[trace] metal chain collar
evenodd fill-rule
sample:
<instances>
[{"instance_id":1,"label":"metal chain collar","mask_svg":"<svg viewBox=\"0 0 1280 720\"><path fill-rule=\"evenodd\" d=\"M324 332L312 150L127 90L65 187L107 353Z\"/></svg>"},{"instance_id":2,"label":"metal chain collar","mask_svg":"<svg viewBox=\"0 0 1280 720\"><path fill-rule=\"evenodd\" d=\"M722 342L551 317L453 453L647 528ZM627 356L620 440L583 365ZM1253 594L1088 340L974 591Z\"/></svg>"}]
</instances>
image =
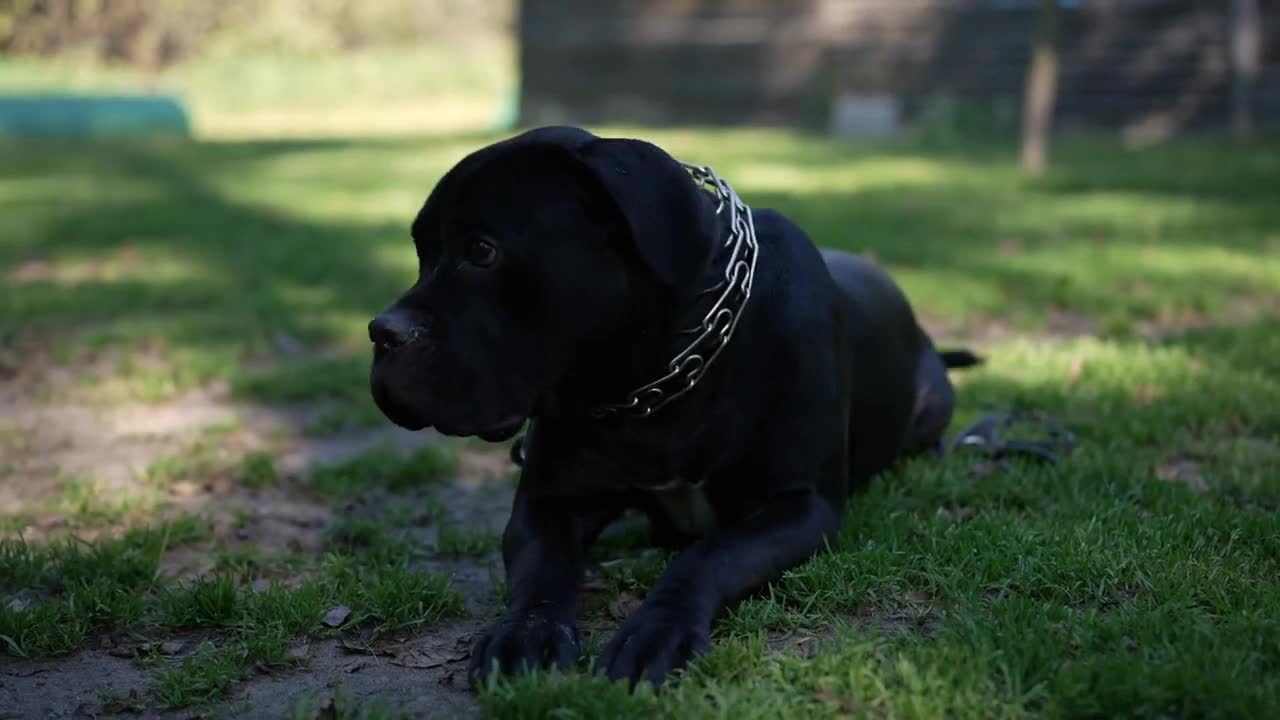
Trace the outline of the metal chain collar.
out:
<instances>
[{"instance_id":1,"label":"metal chain collar","mask_svg":"<svg viewBox=\"0 0 1280 720\"><path fill-rule=\"evenodd\" d=\"M750 297L758 253L755 229L751 212L728 183L718 177L711 167L681 163L697 184L717 197L718 205L715 212L719 216L727 207L729 214L729 234L721 247L733 247L721 281L700 294L719 293L718 297L699 325L685 332L690 334L697 333L697 337L666 365L666 375L631 392L625 403L603 406L594 411L596 418L623 415L646 417L693 389L728 343Z\"/></svg>"}]
</instances>

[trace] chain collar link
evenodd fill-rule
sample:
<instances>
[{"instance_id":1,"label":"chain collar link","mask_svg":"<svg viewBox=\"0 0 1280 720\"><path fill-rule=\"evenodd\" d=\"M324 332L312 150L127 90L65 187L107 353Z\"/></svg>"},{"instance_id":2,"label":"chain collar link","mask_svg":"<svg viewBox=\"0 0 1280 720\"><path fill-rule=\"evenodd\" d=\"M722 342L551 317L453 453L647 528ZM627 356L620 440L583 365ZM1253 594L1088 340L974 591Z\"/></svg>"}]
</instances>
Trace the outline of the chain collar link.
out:
<instances>
[{"instance_id":1,"label":"chain collar link","mask_svg":"<svg viewBox=\"0 0 1280 720\"><path fill-rule=\"evenodd\" d=\"M720 293L698 326L684 332L698 336L668 363L662 377L631 392L625 403L602 406L592 413L597 418L611 417L620 415L646 417L693 389L728 343L751 295L758 250L755 230L751 212L728 183L718 177L711 167L681 163L695 182L718 198L716 214L729 213L729 234L721 247L732 247L722 280L700 294Z\"/></svg>"}]
</instances>

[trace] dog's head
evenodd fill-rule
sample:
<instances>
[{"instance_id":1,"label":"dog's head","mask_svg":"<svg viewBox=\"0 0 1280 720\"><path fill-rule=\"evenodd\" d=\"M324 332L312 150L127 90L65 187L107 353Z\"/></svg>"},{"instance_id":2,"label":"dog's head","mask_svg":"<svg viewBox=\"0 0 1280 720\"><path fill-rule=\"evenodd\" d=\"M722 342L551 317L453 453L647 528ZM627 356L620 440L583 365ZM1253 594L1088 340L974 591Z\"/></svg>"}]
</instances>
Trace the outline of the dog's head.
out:
<instances>
[{"instance_id":1,"label":"dog's head","mask_svg":"<svg viewBox=\"0 0 1280 720\"><path fill-rule=\"evenodd\" d=\"M635 316L638 306L698 282L714 248L715 218L708 210L709 198L674 159L652 144L636 140L600 138L577 128L547 126L481 149L463 159L440 180L413 222L411 231L419 260L418 281L369 324L374 350L371 380L373 398L388 419L411 430L431 426L448 435L478 435L493 440L509 438L535 410L542 397L578 365L581 355Z\"/></svg>"}]
</instances>

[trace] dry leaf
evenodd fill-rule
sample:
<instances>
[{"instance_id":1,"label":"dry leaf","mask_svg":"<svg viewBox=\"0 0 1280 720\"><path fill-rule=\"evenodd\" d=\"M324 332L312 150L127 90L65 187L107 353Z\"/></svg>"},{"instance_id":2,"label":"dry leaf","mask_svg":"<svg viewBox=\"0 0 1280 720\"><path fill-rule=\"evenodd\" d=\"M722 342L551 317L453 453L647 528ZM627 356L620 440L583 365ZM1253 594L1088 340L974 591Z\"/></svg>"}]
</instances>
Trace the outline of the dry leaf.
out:
<instances>
[{"instance_id":1,"label":"dry leaf","mask_svg":"<svg viewBox=\"0 0 1280 720\"><path fill-rule=\"evenodd\" d=\"M372 647L369 643L367 637L361 637L357 638L342 638L341 645L347 652L371 655L376 655L380 653L386 653L385 650Z\"/></svg>"},{"instance_id":2,"label":"dry leaf","mask_svg":"<svg viewBox=\"0 0 1280 720\"><path fill-rule=\"evenodd\" d=\"M1072 357L1067 374L1067 380L1068 384L1073 384L1079 379L1082 373L1085 362L1083 355L1076 354Z\"/></svg>"},{"instance_id":3,"label":"dry leaf","mask_svg":"<svg viewBox=\"0 0 1280 720\"><path fill-rule=\"evenodd\" d=\"M186 648L187 644L185 641L177 640L162 642L159 647L159 650L162 654L171 656L180 654Z\"/></svg>"},{"instance_id":4,"label":"dry leaf","mask_svg":"<svg viewBox=\"0 0 1280 720\"><path fill-rule=\"evenodd\" d=\"M273 336L273 341L276 347L283 355L290 356L299 355L306 351L306 345L296 338L284 332L276 332Z\"/></svg>"},{"instance_id":5,"label":"dry leaf","mask_svg":"<svg viewBox=\"0 0 1280 720\"><path fill-rule=\"evenodd\" d=\"M929 592L924 590L916 590L906 594L905 599L909 602L917 604L926 604L931 602L931 596Z\"/></svg>"},{"instance_id":6,"label":"dry leaf","mask_svg":"<svg viewBox=\"0 0 1280 720\"><path fill-rule=\"evenodd\" d=\"M446 649L438 647L426 647L414 649L401 647L395 651L391 663L399 666L418 669L426 669L440 666L465 659L469 656L469 652L452 649Z\"/></svg>"},{"instance_id":7,"label":"dry leaf","mask_svg":"<svg viewBox=\"0 0 1280 720\"><path fill-rule=\"evenodd\" d=\"M997 468L996 463L989 461L982 461L972 464L968 470L968 476L973 477L982 478L991 476L996 472Z\"/></svg>"},{"instance_id":8,"label":"dry leaf","mask_svg":"<svg viewBox=\"0 0 1280 720\"><path fill-rule=\"evenodd\" d=\"M146 705L140 691L136 688L123 695L114 695L105 699L101 707L101 711L108 714L138 713L145 709Z\"/></svg>"},{"instance_id":9,"label":"dry leaf","mask_svg":"<svg viewBox=\"0 0 1280 720\"><path fill-rule=\"evenodd\" d=\"M359 658L343 666L343 671L349 674L357 672L372 664L370 660L366 658Z\"/></svg>"},{"instance_id":10,"label":"dry leaf","mask_svg":"<svg viewBox=\"0 0 1280 720\"><path fill-rule=\"evenodd\" d=\"M853 713L855 709L855 701L851 697L833 692L832 690L822 689L817 691L816 696L819 701L827 704L836 705L842 713Z\"/></svg>"},{"instance_id":11,"label":"dry leaf","mask_svg":"<svg viewBox=\"0 0 1280 720\"><path fill-rule=\"evenodd\" d=\"M333 628L340 627L348 618L351 615L352 609L346 606L338 606L327 612L322 621L324 625Z\"/></svg>"},{"instance_id":12,"label":"dry leaf","mask_svg":"<svg viewBox=\"0 0 1280 720\"><path fill-rule=\"evenodd\" d=\"M630 592L624 592L612 600L608 605L608 609L610 616L619 621L623 621L633 613L642 603L642 599Z\"/></svg>"},{"instance_id":13,"label":"dry leaf","mask_svg":"<svg viewBox=\"0 0 1280 720\"><path fill-rule=\"evenodd\" d=\"M818 639L814 636L802 636L792 640L785 645L785 652L794 655L803 659L809 659L815 656L817 652Z\"/></svg>"},{"instance_id":14,"label":"dry leaf","mask_svg":"<svg viewBox=\"0 0 1280 720\"><path fill-rule=\"evenodd\" d=\"M1023 239L1017 237L1011 237L1000 240L997 246L997 250L998 254L1005 256L1013 255L1021 253L1024 249Z\"/></svg>"},{"instance_id":15,"label":"dry leaf","mask_svg":"<svg viewBox=\"0 0 1280 720\"><path fill-rule=\"evenodd\" d=\"M330 695L318 706L311 713L308 720L337 720L339 716L334 697Z\"/></svg>"},{"instance_id":16,"label":"dry leaf","mask_svg":"<svg viewBox=\"0 0 1280 720\"><path fill-rule=\"evenodd\" d=\"M1147 406L1151 404L1163 394L1161 390L1151 385L1144 384L1138 386L1134 389L1133 396L1135 403L1141 406Z\"/></svg>"},{"instance_id":17,"label":"dry leaf","mask_svg":"<svg viewBox=\"0 0 1280 720\"><path fill-rule=\"evenodd\" d=\"M1186 459L1175 459L1155 467L1155 474L1158 479L1168 482L1180 482L1196 492L1206 492L1209 488L1200 471L1199 466L1196 462Z\"/></svg>"},{"instance_id":18,"label":"dry leaf","mask_svg":"<svg viewBox=\"0 0 1280 720\"><path fill-rule=\"evenodd\" d=\"M203 488L198 484L191 481L184 480L173 483L170 487L170 492L175 495L181 497L190 497L203 493Z\"/></svg>"},{"instance_id":19,"label":"dry leaf","mask_svg":"<svg viewBox=\"0 0 1280 720\"><path fill-rule=\"evenodd\" d=\"M41 259L33 259L20 262L8 275L12 280L25 281L46 280L52 277L54 273L53 265L49 261Z\"/></svg>"}]
</instances>

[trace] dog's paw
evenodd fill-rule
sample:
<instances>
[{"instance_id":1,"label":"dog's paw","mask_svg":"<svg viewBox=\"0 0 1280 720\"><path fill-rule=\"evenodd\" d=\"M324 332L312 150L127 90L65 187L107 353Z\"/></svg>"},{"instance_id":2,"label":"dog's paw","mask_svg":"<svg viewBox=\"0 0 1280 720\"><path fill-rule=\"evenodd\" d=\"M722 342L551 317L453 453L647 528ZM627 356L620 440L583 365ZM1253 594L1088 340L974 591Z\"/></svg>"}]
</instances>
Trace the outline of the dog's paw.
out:
<instances>
[{"instance_id":1,"label":"dog's paw","mask_svg":"<svg viewBox=\"0 0 1280 720\"><path fill-rule=\"evenodd\" d=\"M656 686L661 684L672 671L682 668L691 660L709 647L710 624L697 619L696 614L680 608L664 607L645 604L619 628L596 662L596 668L604 671L611 681L626 679L633 686L643 678Z\"/></svg>"},{"instance_id":2,"label":"dog's paw","mask_svg":"<svg viewBox=\"0 0 1280 720\"><path fill-rule=\"evenodd\" d=\"M479 687L489 675L496 670L502 674L511 674L522 671L556 668L562 670L570 669L579 657L579 643L577 630L573 625L557 622L537 614L504 618L486 631L473 646L468 672L468 679L473 688Z\"/></svg>"}]
</instances>

